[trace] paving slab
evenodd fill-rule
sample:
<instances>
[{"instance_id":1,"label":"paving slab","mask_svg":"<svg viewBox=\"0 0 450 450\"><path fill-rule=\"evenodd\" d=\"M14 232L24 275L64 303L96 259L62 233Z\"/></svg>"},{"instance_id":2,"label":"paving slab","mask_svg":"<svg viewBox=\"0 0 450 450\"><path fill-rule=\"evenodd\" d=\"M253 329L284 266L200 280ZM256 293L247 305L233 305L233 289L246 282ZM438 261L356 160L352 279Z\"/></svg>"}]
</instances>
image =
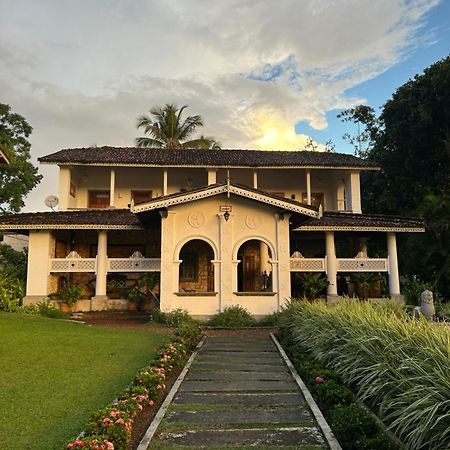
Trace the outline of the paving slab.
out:
<instances>
[{"instance_id":1,"label":"paving slab","mask_svg":"<svg viewBox=\"0 0 450 450\"><path fill-rule=\"evenodd\" d=\"M242 372L240 371L255 372L253 371L261 372L265 372L273 370L280 370L280 365L275 362L271 364L256 364L252 363L247 364L243 363L236 363L204 362L195 362L192 366L193 369L221 370L231 371L235 371ZM283 366L282 370L285 370Z\"/></svg>"},{"instance_id":2,"label":"paving slab","mask_svg":"<svg viewBox=\"0 0 450 450\"><path fill-rule=\"evenodd\" d=\"M180 387L179 392L225 392L242 391L246 392L259 391L294 391L298 389L297 385L292 381L288 382L282 381L231 381L227 382L215 381L193 381L185 380Z\"/></svg>"},{"instance_id":3,"label":"paving slab","mask_svg":"<svg viewBox=\"0 0 450 450\"><path fill-rule=\"evenodd\" d=\"M270 363L276 361L282 361L279 355L274 352L224 352L202 352L201 356L199 356L198 361L213 360L218 360L233 361L235 360L239 362L243 360L248 361L252 363L256 362L265 361Z\"/></svg>"},{"instance_id":4,"label":"paving slab","mask_svg":"<svg viewBox=\"0 0 450 450\"><path fill-rule=\"evenodd\" d=\"M199 381L204 380L225 380L229 381L236 380L244 380L248 381L252 380L259 381L276 381L274 380L289 381L292 379L288 373L283 371L283 372L230 372L225 371L215 372L200 372L192 371L184 378L191 381L195 380Z\"/></svg>"},{"instance_id":5,"label":"paving slab","mask_svg":"<svg viewBox=\"0 0 450 450\"><path fill-rule=\"evenodd\" d=\"M167 422L172 422L190 424L283 424L297 424L312 421L312 417L308 410L298 408L288 409L282 407L268 410L222 410L200 411L172 411L167 417Z\"/></svg>"},{"instance_id":6,"label":"paving slab","mask_svg":"<svg viewBox=\"0 0 450 450\"><path fill-rule=\"evenodd\" d=\"M205 405L210 404L215 407L219 405L231 405L237 408L252 408L285 406L289 407L294 405L301 406L305 403L304 397L299 392L289 393L210 393L188 392L184 392L179 394L175 397L174 404L200 404Z\"/></svg>"},{"instance_id":7,"label":"paving slab","mask_svg":"<svg viewBox=\"0 0 450 450\"><path fill-rule=\"evenodd\" d=\"M296 427L294 428L266 429L256 429L198 430L192 430L162 433L159 438L162 442L183 445L194 445L198 448L208 448L212 446L230 446L237 448L244 446L256 446L260 445L271 446L296 446L300 448L298 444L317 445L320 449L324 447L325 441L317 427Z\"/></svg>"}]
</instances>

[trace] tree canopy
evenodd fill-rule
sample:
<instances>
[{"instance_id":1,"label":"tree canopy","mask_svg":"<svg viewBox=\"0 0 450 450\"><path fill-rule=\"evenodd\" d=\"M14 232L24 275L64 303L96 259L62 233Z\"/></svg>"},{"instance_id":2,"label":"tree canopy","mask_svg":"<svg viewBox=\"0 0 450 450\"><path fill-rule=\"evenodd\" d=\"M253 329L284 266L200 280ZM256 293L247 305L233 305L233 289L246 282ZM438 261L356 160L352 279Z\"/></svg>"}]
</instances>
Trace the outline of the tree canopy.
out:
<instances>
[{"instance_id":1,"label":"tree canopy","mask_svg":"<svg viewBox=\"0 0 450 450\"><path fill-rule=\"evenodd\" d=\"M150 110L151 116L143 115L138 118L137 125L137 129L142 128L147 136L136 138L136 145L139 147L152 147L176 149L181 148L201 148L205 149L214 148L220 148L219 144L212 137L201 135L199 137L192 139L191 138L198 128L203 126L203 120L200 115L189 116L184 119L182 117L183 111L188 107L186 105L179 108L173 104L166 104L163 108L159 107L155 107Z\"/></svg>"},{"instance_id":2,"label":"tree canopy","mask_svg":"<svg viewBox=\"0 0 450 450\"><path fill-rule=\"evenodd\" d=\"M23 199L28 192L40 182L42 176L38 174L38 170L30 161L30 153L31 145L28 140L33 128L27 122L24 117L19 114L12 112L9 105L0 103L0 147L6 155L11 164L7 165L0 165L0 213L14 212L18 212L24 204Z\"/></svg>"},{"instance_id":3,"label":"tree canopy","mask_svg":"<svg viewBox=\"0 0 450 450\"><path fill-rule=\"evenodd\" d=\"M371 107L359 106L339 114L342 120L355 122L362 127L357 136L349 137L362 157L367 158L383 167L380 172L364 173L362 177L363 204L365 212L416 216L421 215L425 218L427 231L424 235L410 235L402 250L404 270L434 282L440 292L450 296L450 228L449 222L450 206L450 56L431 66L397 89L390 100L385 104L378 118Z\"/></svg>"}]
</instances>

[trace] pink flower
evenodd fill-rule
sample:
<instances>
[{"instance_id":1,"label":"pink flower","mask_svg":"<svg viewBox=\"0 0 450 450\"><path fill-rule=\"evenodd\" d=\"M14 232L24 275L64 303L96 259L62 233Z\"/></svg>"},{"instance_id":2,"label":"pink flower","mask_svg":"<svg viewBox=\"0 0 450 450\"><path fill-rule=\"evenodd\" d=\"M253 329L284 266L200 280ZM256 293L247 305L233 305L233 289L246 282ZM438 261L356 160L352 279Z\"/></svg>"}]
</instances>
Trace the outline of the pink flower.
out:
<instances>
[{"instance_id":1,"label":"pink flower","mask_svg":"<svg viewBox=\"0 0 450 450\"><path fill-rule=\"evenodd\" d=\"M315 379L316 383L321 384L325 382L324 378L323 378L319 376L318 375Z\"/></svg>"},{"instance_id":2,"label":"pink flower","mask_svg":"<svg viewBox=\"0 0 450 450\"><path fill-rule=\"evenodd\" d=\"M107 426L111 424L112 422L112 420L108 418L104 418L102 422L103 424Z\"/></svg>"},{"instance_id":3,"label":"pink flower","mask_svg":"<svg viewBox=\"0 0 450 450\"><path fill-rule=\"evenodd\" d=\"M154 401L152 400L150 400L149 403L150 406L153 406L154 405Z\"/></svg>"},{"instance_id":4,"label":"pink flower","mask_svg":"<svg viewBox=\"0 0 450 450\"><path fill-rule=\"evenodd\" d=\"M137 407L138 410L141 411L143 410L143 406L140 404L138 404Z\"/></svg>"},{"instance_id":5,"label":"pink flower","mask_svg":"<svg viewBox=\"0 0 450 450\"><path fill-rule=\"evenodd\" d=\"M123 418L120 418L116 420L115 423L118 424L124 424L125 422Z\"/></svg>"},{"instance_id":6,"label":"pink flower","mask_svg":"<svg viewBox=\"0 0 450 450\"><path fill-rule=\"evenodd\" d=\"M114 410L110 412L110 416L114 418L115 417L119 415L120 413L118 411Z\"/></svg>"}]
</instances>

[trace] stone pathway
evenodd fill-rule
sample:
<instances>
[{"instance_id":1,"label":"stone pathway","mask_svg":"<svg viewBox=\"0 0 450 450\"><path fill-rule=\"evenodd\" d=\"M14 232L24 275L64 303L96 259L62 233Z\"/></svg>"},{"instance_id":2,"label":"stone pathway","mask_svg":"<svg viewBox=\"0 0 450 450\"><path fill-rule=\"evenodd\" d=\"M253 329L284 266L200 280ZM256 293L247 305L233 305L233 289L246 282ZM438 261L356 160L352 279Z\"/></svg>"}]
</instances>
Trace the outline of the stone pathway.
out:
<instances>
[{"instance_id":1,"label":"stone pathway","mask_svg":"<svg viewBox=\"0 0 450 450\"><path fill-rule=\"evenodd\" d=\"M269 336L208 337L188 372L155 435L148 449L222 449L229 448L252 449L299 449L308 450L329 448L307 405L301 392L281 358Z\"/></svg>"}]
</instances>

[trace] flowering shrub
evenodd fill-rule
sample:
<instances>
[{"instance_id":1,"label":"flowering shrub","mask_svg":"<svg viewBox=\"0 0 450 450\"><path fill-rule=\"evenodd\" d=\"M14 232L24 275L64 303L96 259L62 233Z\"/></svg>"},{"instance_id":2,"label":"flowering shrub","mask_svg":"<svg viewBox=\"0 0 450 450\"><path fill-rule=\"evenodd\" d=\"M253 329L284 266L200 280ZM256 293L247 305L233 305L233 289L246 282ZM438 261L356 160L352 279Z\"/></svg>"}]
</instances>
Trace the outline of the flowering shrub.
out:
<instances>
[{"instance_id":1,"label":"flowering shrub","mask_svg":"<svg viewBox=\"0 0 450 450\"><path fill-rule=\"evenodd\" d=\"M166 387L166 379L185 359L188 353L199 341L201 337L201 331L197 325L192 325L195 330L190 330L189 326L185 326L180 330L176 330L174 340L157 351L153 364L138 371L132 383L122 395L112 405L102 409L92 416L86 431L88 436L83 439L76 439L67 444L66 449L82 447L89 449L120 450L126 450L127 446L130 441L134 421L143 408L153 406L156 400L160 398Z\"/></svg>"}]
</instances>

